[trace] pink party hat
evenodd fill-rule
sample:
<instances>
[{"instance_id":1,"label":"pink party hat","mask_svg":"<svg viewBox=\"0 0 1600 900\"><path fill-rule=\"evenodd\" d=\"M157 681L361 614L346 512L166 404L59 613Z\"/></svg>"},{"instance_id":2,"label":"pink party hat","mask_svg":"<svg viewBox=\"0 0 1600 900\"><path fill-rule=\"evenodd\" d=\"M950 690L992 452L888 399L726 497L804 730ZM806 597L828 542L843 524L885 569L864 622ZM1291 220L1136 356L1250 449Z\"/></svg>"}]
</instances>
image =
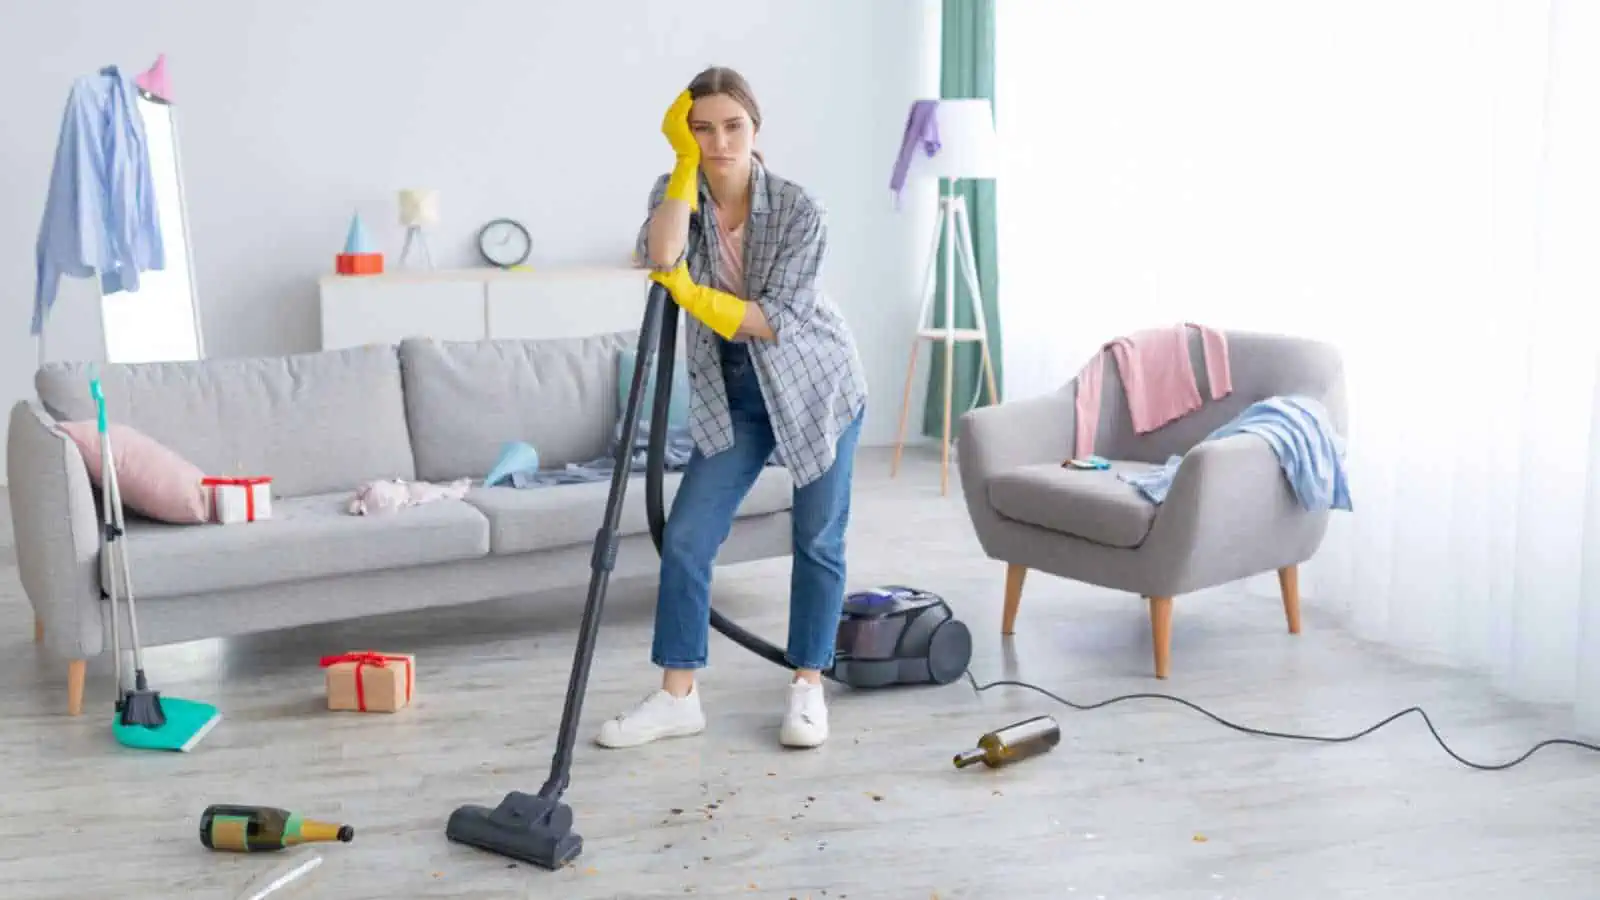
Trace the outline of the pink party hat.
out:
<instances>
[{"instance_id":1,"label":"pink party hat","mask_svg":"<svg viewBox=\"0 0 1600 900\"><path fill-rule=\"evenodd\" d=\"M163 52L148 70L136 76L134 80L136 85L158 98L170 103L172 99L166 67L166 57Z\"/></svg>"}]
</instances>

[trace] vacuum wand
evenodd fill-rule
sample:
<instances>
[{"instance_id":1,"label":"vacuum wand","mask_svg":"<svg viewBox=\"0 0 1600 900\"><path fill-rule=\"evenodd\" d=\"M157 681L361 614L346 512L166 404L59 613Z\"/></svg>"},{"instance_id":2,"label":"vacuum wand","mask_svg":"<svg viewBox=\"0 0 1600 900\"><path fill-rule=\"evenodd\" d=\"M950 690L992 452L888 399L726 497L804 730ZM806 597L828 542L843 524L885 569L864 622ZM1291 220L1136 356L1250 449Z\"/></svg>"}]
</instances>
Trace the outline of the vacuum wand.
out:
<instances>
[{"instance_id":1,"label":"vacuum wand","mask_svg":"<svg viewBox=\"0 0 1600 900\"><path fill-rule=\"evenodd\" d=\"M512 790L495 808L466 804L453 811L446 826L447 839L554 870L581 854L584 840L573 828L573 811L562 798L569 785L572 756L610 574L614 569L623 500L631 476L646 380L652 374L658 345L675 338L677 309L664 286L652 283L637 352L604 519L596 535L592 558L592 574L549 777L536 795ZM663 436L671 379L657 379L656 416L651 432L652 449ZM670 323L663 334L663 319Z\"/></svg>"},{"instance_id":2,"label":"vacuum wand","mask_svg":"<svg viewBox=\"0 0 1600 900\"><path fill-rule=\"evenodd\" d=\"M604 600L616 559L617 539L624 496L632 472L641 402L646 382L653 371L657 341L665 311L672 302L664 285L653 284L649 296L629 393L605 517L596 536L592 560L593 575L580 629L580 643L574 658L559 735L559 742L549 777L539 792L542 797L554 800L563 795L569 784L571 760L582 703L585 695ZM674 325L677 309L672 306Z\"/></svg>"}]
</instances>

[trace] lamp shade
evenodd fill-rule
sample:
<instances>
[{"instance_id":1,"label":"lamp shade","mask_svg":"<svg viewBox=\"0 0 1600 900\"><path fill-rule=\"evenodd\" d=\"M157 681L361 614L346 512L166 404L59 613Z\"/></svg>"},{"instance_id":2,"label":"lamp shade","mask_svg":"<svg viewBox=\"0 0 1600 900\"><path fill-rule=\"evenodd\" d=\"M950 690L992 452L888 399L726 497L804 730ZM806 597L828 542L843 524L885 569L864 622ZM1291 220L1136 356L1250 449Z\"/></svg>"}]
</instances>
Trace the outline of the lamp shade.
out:
<instances>
[{"instance_id":1,"label":"lamp shade","mask_svg":"<svg viewBox=\"0 0 1600 900\"><path fill-rule=\"evenodd\" d=\"M985 179L998 177L1000 167L999 140L995 129L991 101L979 99L940 99L934 111L938 148L931 156L919 152L913 158L909 174L920 179L946 178Z\"/></svg>"},{"instance_id":2,"label":"lamp shade","mask_svg":"<svg viewBox=\"0 0 1600 900\"><path fill-rule=\"evenodd\" d=\"M409 189L400 191L400 223L406 227L433 225L439 222L439 198L438 191L430 189Z\"/></svg>"}]
</instances>

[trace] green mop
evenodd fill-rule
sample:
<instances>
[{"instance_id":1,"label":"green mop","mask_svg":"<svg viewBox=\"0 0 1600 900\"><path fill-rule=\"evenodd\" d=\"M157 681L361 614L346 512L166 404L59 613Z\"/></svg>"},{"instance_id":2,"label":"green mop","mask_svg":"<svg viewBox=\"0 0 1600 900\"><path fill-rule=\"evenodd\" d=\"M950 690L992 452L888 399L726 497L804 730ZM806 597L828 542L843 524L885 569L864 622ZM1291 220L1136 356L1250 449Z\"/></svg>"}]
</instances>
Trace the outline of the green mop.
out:
<instances>
[{"instance_id":1,"label":"green mop","mask_svg":"<svg viewBox=\"0 0 1600 900\"><path fill-rule=\"evenodd\" d=\"M216 708L208 704L172 697L162 698L160 692L150 688L144 668L125 540L125 524L103 390L97 375L91 369L90 389L97 406L97 424L100 441L101 491L104 524L101 533L102 558L108 562L103 572L109 582L117 696L112 727L114 738L128 747L188 752L221 720ZM122 665L119 597L126 593L135 665L134 686L124 686Z\"/></svg>"}]
</instances>

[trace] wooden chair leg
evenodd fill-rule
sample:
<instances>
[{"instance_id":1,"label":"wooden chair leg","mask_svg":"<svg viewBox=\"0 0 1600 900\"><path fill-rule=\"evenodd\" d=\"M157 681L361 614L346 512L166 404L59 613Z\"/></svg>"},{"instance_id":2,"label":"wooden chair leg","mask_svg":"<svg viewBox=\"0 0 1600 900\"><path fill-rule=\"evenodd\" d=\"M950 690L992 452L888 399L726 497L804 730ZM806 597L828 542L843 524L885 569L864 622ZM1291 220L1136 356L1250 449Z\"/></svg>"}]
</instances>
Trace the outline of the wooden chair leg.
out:
<instances>
[{"instance_id":1,"label":"wooden chair leg","mask_svg":"<svg viewBox=\"0 0 1600 900\"><path fill-rule=\"evenodd\" d=\"M1300 601L1298 586L1298 570L1296 565L1278 569L1279 582L1289 633L1294 634L1299 634L1301 630Z\"/></svg>"},{"instance_id":2,"label":"wooden chair leg","mask_svg":"<svg viewBox=\"0 0 1600 900\"><path fill-rule=\"evenodd\" d=\"M76 716L81 714L82 710L85 683L86 667L86 660L79 659L70 661L68 676L68 707L69 715Z\"/></svg>"},{"instance_id":3,"label":"wooden chair leg","mask_svg":"<svg viewBox=\"0 0 1600 900\"><path fill-rule=\"evenodd\" d=\"M1173 605L1173 597L1149 597L1155 665L1155 674L1158 679L1165 679L1169 672L1171 649L1171 624Z\"/></svg>"},{"instance_id":4,"label":"wooden chair leg","mask_svg":"<svg viewBox=\"0 0 1600 900\"><path fill-rule=\"evenodd\" d=\"M41 618L35 616L34 643L42 643L44 636L44 626Z\"/></svg>"},{"instance_id":5,"label":"wooden chair leg","mask_svg":"<svg viewBox=\"0 0 1600 900\"><path fill-rule=\"evenodd\" d=\"M1021 594L1027 570L1025 566L1017 564L1007 564L1002 627L1002 635L1014 635L1014 626L1020 603Z\"/></svg>"}]
</instances>

